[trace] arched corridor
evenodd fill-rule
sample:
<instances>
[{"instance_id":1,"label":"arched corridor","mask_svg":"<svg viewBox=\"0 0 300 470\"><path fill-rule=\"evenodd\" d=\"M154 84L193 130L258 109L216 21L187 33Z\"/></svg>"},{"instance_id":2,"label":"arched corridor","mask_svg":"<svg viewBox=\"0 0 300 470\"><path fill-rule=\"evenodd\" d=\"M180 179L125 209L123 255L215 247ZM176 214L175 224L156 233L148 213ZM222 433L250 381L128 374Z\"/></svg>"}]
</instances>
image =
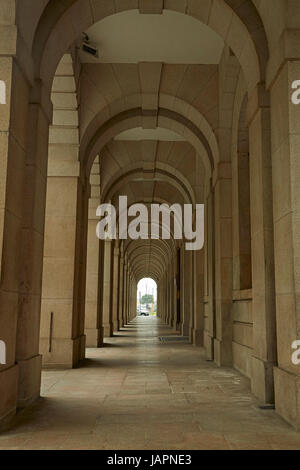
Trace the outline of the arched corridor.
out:
<instances>
[{"instance_id":1,"label":"arched corridor","mask_svg":"<svg viewBox=\"0 0 300 470\"><path fill-rule=\"evenodd\" d=\"M269 447L300 446L296 432L300 430L300 327L299 228L300 194L298 185L300 128L300 9L294 0L113 0L3 0L0 9L0 85L0 199L0 429L13 429L0 436L0 440L15 447L38 445L38 430L54 427L53 446L61 433L65 447L74 446L79 435L92 433L97 443L105 423L112 429L102 446L125 446L126 428L145 420L139 447L155 445L154 424L161 426L163 445L185 448L234 448L248 445ZM151 278L157 285L156 317L142 317L136 288L142 278ZM113 442L115 424L125 427L122 431ZM240 441L234 433L245 432Z\"/></svg>"},{"instance_id":2,"label":"arched corridor","mask_svg":"<svg viewBox=\"0 0 300 470\"><path fill-rule=\"evenodd\" d=\"M249 380L231 368L219 368L211 362L207 362L202 349L194 348L185 342L178 341L178 336L155 317L137 317L119 333L106 341L104 349L89 349L85 360L80 369L44 372L42 380L42 399L35 406L20 413L12 430L0 438L0 448L47 449L113 449L117 450L144 449L199 449L203 450L256 449L274 450L281 449L300 449L300 436L273 411L259 409L258 402L251 394Z\"/></svg>"}]
</instances>

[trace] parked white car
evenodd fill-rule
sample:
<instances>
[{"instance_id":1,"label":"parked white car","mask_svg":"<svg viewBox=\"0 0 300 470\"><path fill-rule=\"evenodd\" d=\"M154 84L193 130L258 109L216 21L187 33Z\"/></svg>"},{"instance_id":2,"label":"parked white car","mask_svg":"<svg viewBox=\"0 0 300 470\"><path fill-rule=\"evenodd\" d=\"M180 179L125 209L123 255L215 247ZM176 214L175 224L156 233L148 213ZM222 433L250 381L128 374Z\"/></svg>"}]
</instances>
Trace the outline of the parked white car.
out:
<instances>
[{"instance_id":1,"label":"parked white car","mask_svg":"<svg viewBox=\"0 0 300 470\"><path fill-rule=\"evenodd\" d=\"M149 316L149 314L148 310L146 306L141 306L140 315L143 316Z\"/></svg>"}]
</instances>

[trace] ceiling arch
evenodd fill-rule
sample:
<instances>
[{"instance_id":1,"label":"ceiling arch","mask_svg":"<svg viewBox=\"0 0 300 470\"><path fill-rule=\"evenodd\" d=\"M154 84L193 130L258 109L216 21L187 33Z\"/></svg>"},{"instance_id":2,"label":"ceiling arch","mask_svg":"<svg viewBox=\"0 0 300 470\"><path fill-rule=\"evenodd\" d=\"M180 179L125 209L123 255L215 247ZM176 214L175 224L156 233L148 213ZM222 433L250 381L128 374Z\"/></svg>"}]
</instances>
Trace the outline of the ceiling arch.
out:
<instances>
[{"instance_id":1,"label":"ceiling arch","mask_svg":"<svg viewBox=\"0 0 300 470\"><path fill-rule=\"evenodd\" d=\"M84 163L86 170L86 175L88 176L94 160L101 150L106 146L108 142L123 131L133 128L143 126L143 118L148 115L140 108L136 108L121 113L108 121L99 128L96 125L97 121L90 126L97 129L92 135L88 129L87 134L90 138L86 146L82 145L81 150L80 158ZM196 127L192 122L184 118L180 114L164 109L158 109L158 126L162 128L171 129L184 136L189 143L193 146L202 160L208 175L212 174L214 167L214 161L210 145L201 130Z\"/></svg>"},{"instance_id":2,"label":"ceiling arch","mask_svg":"<svg viewBox=\"0 0 300 470\"><path fill-rule=\"evenodd\" d=\"M113 199L116 193L121 195L121 189L123 185L131 181L141 181L145 175L145 169L138 167L130 169L126 168L112 179L103 190L101 198L102 204ZM191 187L188 181L183 181L182 175L176 177L171 171L166 171L158 168L154 170L154 175L151 181L162 181L172 186L176 189L176 193L179 192L184 200L186 204L195 204L195 196Z\"/></svg>"},{"instance_id":3,"label":"ceiling arch","mask_svg":"<svg viewBox=\"0 0 300 470\"><path fill-rule=\"evenodd\" d=\"M248 85L248 91L252 90L257 83L264 80L268 45L265 31L261 19L255 6L251 0L246 0L241 3L234 0L203 0L196 2L189 0L178 2L170 0L164 10L168 9L192 16L207 25L223 38L225 42L232 50L238 59L243 69ZM36 70L36 78L40 78L51 87L50 83L61 57L81 33L95 23L108 16L127 10L139 9L139 2L135 0L126 3L126 8L119 2L92 0L87 4L86 0L53 0L47 4L36 30L32 47L32 49Z\"/></svg>"},{"instance_id":4,"label":"ceiling arch","mask_svg":"<svg viewBox=\"0 0 300 470\"><path fill-rule=\"evenodd\" d=\"M163 276L166 268L171 261L172 257L172 249L163 241L158 240L152 241L138 240L140 241L131 241L128 246L127 253L131 268L136 279L140 276L145 277L150 272L155 272L158 280Z\"/></svg>"}]
</instances>

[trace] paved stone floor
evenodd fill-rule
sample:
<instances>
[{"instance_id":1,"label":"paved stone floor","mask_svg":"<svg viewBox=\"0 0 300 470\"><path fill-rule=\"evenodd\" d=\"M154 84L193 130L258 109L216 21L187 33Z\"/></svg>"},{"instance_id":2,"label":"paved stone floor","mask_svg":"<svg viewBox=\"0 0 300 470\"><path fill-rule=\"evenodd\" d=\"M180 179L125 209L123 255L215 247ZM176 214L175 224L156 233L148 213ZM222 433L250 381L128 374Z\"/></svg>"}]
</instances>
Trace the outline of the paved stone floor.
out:
<instances>
[{"instance_id":1,"label":"paved stone floor","mask_svg":"<svg viewBox=\"0 0 300 470\"><path fill-rule=\"evenodd\" d=\"M202 351L187 344L173 343L161 344L159 335L170 335L173 331L160 325L156 318L138 318L116 336L108 340L105 348L88 350L88 358L81 369L43 372L42 398L36 405L18 414L15 425L10 431L0 434L0 449L193 449L300 449L300 436L273 411L263 411L258 408L258 403L251 394L248 380L232 369L217 368L213 363L206 361Z\"/></svg>"}]
</instances>

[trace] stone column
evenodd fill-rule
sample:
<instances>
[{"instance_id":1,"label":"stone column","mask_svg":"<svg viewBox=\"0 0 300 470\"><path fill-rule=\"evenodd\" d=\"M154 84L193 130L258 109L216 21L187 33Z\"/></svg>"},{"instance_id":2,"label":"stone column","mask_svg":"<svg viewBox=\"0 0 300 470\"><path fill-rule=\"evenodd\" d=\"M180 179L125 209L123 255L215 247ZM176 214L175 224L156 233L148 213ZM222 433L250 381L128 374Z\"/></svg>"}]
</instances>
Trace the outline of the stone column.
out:
<instances>
[{"instance_id":1,"label":"stone column","mask_svg":"<svg viewBox=\"0 0 300 470\"><path fill-rule=\"evenodd\" d=\"M127 325L127 300L128 292L127 288L128 274L128 267L127 254L125 257L124 271L123 286L124 284L123 295L123 307L122 311L123 317L123 321L124 325Z\"/></svg>"},{"instance_id":2,"label":"stone column","mask_svg":"<svg viewBox=\"0 0 300 470\"><path fill-rule=\"evenodd\" d=\"M104 337L112 337L113 335L112 307L112 241L107 239L104 243L104 254L103 277L103 300L102 298L103 306L103 331Z\"/></svg>"},{"instance_id":3,"label":"stone column","mask_svg":"<svg viewBox=\"0 0 300 470\"><path fill-rule=\"evenodd\" d=\"M85 324L86 346L92 348L98 348L103 343L102 331L100 319L99 299L100 295L99 282L99 273L100 269L99 265L100 259L100 242L97 236L96 231L97 225L99 220L95 214L100 202L100 178L99 157L97 157L92 167L90 179L91 189L91 197L89 201L88 237L87 246L87 264L86 287L85 316Z\"/></svg>"},{"instance_id":4,"label":"stone column","mask_svg":"<svg viewBox=\"0 0 300 470\"><path fill-rule=\"evenodd\" d=\"M177 260L174 256L173 267L172 288L173 316L173 322L172 326L175 331L177 330L177 315L178 317L177 308L178 308L177 303L177 293L178 295L177 288Z\"/></svg>"},{"instance_id":5,"label":"stone column","mask_svg":"<svg viewBox=\"0 0 300 470\"><path fill-rule=\"evenodd\" d=\"M131 312L130 310L131 319L133 319L136 317L137 305L137 285L135 280L133 276L132 275L131 286Z\"/></svg>"},{"instance_id":6,"label":"stone column","mask_svg":"<svg viewBox=\"0 0 300 470\"><path fill-rule=\"evenodd\" d=\"M214 224L215 260L215 304L216 326L214 344L214 358L216 363L220 366L228 366L232 364L232 264L232 206L231 183L231 164L228 162L221 162L216 170L214 181L214 201L215 205Z\"/></svg>"},{"instance_id":7,"label":"stone column","mask_svg":"<svg viewBox=\"0 0 300 470\"><path fill-rule=\"evenodd\" d=\"M249 98L247 117L249 129L250 163L250 196L251 218L252 268L252 287L253 335L252 380L252 392L264 403L274 403L273 367L276 360L276 337L274 277L274 248L273 225L272 190L272 173L270 140L270 118L269 97L260 85Z\"/></svg>"},{"instance_id":8,"label":"stone column","mask_svg":"<svg viewBox=\"0 0 300 470\"><path fill-rule=\"evenodd\" d=\"M296 351L291 347L295 341L300 339L300 282L299 270L300 250L300 186L299 182L300 166L299 150L300 146L300 104L292 103L292 94L296 91L292 86L294 82L300 80L300 60L294 60L283 63L272 82L271 93L272 133L273 196L274 219L275 259L276 303L277 341L278 365L275 369L275 402L277 412L293 425L300 431L300 364L293 364L292 355ZM296 30L290 38L296 38Z\"/></svg>"},{"instance_id":9,"label":"stone column","mask_svg":"<svg viewBox=\"0 0 300 470\"><path fill-rule=\"evenodd\" d=\"M191 286L190 293L191 291L190 308L189 329L189 339L190 343L193 343L194 319L195 313L194 311L195 307L194 302L195 298L194 287L195 282L194 275L194 253L195 252L191 251L191 265L190 280Z\"/></svg>"},{"instance_id":10,"label":"stone column","mask_svg":"<svg viewBox=\"0 0 300 470\"><path fill-rule=\"evenodd\" d=\"M132 273L131 269L129 269L128 284L128 297L127 314L128 322L132 321L131 320L131 311L132 293Z\"/></svg>"},{"instance_id":11,"label":"stone column","mask_svg":"<svg viewBox=\"0 0 300 470\"><path fill-rule=\"evenodd\" d=\"M173 261L170 265L170 279L169 283L170 293L170 306L171 310L170 311L169 326L172 327L174 326L176 309L175 306L174 287L174 264Z\"/></svg>"},{"instance_id":12,"label":"stone column","mask_svg":"<svg viewBox=\"0 0 300 470\"><path fill-rule=\"evenodd\" d=\"M119 256L120 252L119 247L115 246L114 248L113 265L113 282L112 305L113 327L114 332L115 331L119 331L120 327L119 314Z\"/></svg>"},{"instance_id":13,"label":"stone column","mask_svg":"<svg viewBox=\"0 0 300 470\"><path fill-rule=\"evenodd\" d=\"M176 282L175 288L176 306L176 315L174 327L176 331L181 331L181 319L182 315L181 302L181 259L180 248L177 249L176 258L175 268Z\"/></svg>"},{"instance_id":14,"label":"stone column","mask_svg":"<svg viewBox=\"0 0 300 470\"><path fill-rule=\"evenodd\" d=\"M20 285L20 274L22 266L26 259L20 258L24 252L21 244L22 238L23 214L25 188L24 183L26 159L27 133L29 114L29 84L28 79L23 73L17 59L11 56L12 52L16 50L17 32L15 25L0 25L1 39L0 77L4 84L5 100L6 104L0 104L0 266L1 270L0 285L0 340L5 342L6 348L6 365L0 365L0 423L9 420L16 410L18 393L28 401L38 394L40 369L40 359L38 355L38 324L32 325L32 333L27 342L25 335L22 340L23 347L19 347L19 353L16 352L17 344L17 333L19 302L23 292L27 299L26 286ZM18 392L18 381L22 377L27 382L27 370L32 376L34 386L25 394ZM27 316L37 321L36 311L32 311L33 306L39 312L39 308L33 300L28 308ZM41 207L43 204L43 192L45 192L45 180L41 187ZM40 233L36 233L37 244L41 244ZM29 293L35 290L38 286L29 285ZM28 252L27 257L31 258L33 252ZM33 244L29 244L28 251L32 249ZM29 345L31 337L35 341ZM16 362L20 358L20 366ZM26 325L25 334L28 330ZM36 268L41 269L41 265ZM46 135L47 140L47 124Z\"/></svg>"},{"instance_id":15,"label":"stone column","mask_svg":"<svg viewBox=\"0 0 300 470\"><path fill-rule=\"evenodd\" d=\"M207 192L205 210L205 263L205 280L204 311L204 343L207 359L210 360L214 360L214 339L216 335L215 301L215 254L214 231L214 193L209 182L207 185Z\"/></svg>"},{"instance_id":16,"label":"stone column","mask_svg":"<svg viewBox=\"0 0 300 470\"><path fill-rule=\"evenodd\" d=\"M203 347L204 341L204 255L203 250L193 252L193 287L194 309L194 321L192 335L192 341L195 346Z\"/></svg>"},{"instance_id":17,"label":"stone column","mask_svg":"<svg viewBox=\"0 0 300 470\"><path fill-rule=\"evenodd\" d=\"M192 292L192 251L187 251L183 248L182 252L183 262L182 268L183 282L183 304L182 302L183 307L182 334L184 336L190 336L190 331L191 317L193 309Z\"/></svg>"},{"instance_id":18,"label":"stone column","mask_svg":"<svg viewBox=\"0 0 300 470\"><path fill-rule=\"evenodd\" d=\"M167 302L168 306L167 311L167 316L166 321L167 325L169 325L171 316L171 300L170 283L170 272L168 269L167 278L167 293L166 291L167 298Z\"/></svg>"},{"instance_id":19,"label":"stone column","mask_svg":"<svg viewBox=\"0 0 300 470\"><path fill-rule=\"evenodd\" d=\"M160 294L160 288L158 284L157 287L157 317L159 318L161 317L160 312L161 305Z\"/></svg>"},{"instance_id":20,"label":"stone column","mask_svg":"<svg viewBox=\"0 0 300 470\"><path fill-rule=\"evenodd\" d=\"M127 322L129 323L132 319L132 312L131 308L132 304L132 272L130 267L129 265L128 280L128 285L127 289L128 291L127 308Z\"/></svg>"},{"instance_id":21,"label":"stone column","mask_svg":"<svg viewBox=\"0 0 300 470\"><path fill-rule=\"evenodd\" d=\"M119 324L120 328L124 327L123 307L124 303L124 262L123 249L121 248L120 262L119 283L119 296L118 300L119 304L118 310L119 320Z\"/></svg>"},{"instance_id":22,"label":"stone column","mask_svg":"<svg viewBox=\"0 0 300 470\"><path fill-rule=\"evenodd\" d=\"M83 301L85 297L85 277L81 275L85 270L85 264L82 255L84 249L83 232L86 228L84 218L84 199L87 197L84 186L77 172L77 166L70 170L64 176L54 175L51 171L48 177L45 236L42 305L40 349L43 355L43 362L45 366L68 367L73 367L77 365L83 354L85 338L83 333L84 307Z\"/></svg>"},{"instance_id":23,"label":"stone column","mask_svg":"<svg viewBox=\"0 0 300 470\"><path fill-rule=\"evenodd\" d=\"M238 148L236 153L232 157L232 185L233 191L232 204L232 211L233 217L232 221L233 241L233 291L248 290L252 288L251 255L251 219L250 210L251 206L250 201L250 179L248 129L244 129L240 122L238 137ZM247 100L243 103L240 120L244 125L244 117Z\"/></svg>"},{"instance_id":24,"label":"stone column","mask_svg":"<svg viewBox=\"0 0 300 470\"><path fill-rule=\"evenodd\" d=\"M81 181L79 193L79 206L77 226L77 233L76 254L75 256L78 261L75 266L75 274L74 278L75 292L75 323L73 326L73 337L78 338L79 340L79 362L85 358L86 346L86 338L84 333L85 323L85 310L86 288L87 247L88 223L88 203L90 196L90 185L87 179L82 178Z\"/></svg>"},{"instance_id":25,"label":"stone column","mask_svg":"<svg viewBox=\"0 0 300 470\"><path fill-rule=\"evenodd\" d=\"M48 366L69 367L75 367L85 354L84 318L86 279L86 265L88 202L90 186L80 167L79 156L79 136L76 85L72 63L72 57L68 53L62 60L58 67L53 83L51 98L54 105L53 112L53 123L50 128L49 143L49 157L47 187L43 281L40 349L43 355L43 363Z\"/></svg>"},{"instance_id":26,"label":"stone column","mask_svg":"<svg viewBox=\"0 0 300 470\"><path fill-rule=\"evenodd\" d=\"M161 284L161 296L162 308L161 317L164 323L166 322L166 310L167 306L166 295L166 274L164 274Z\"/></svg>"},{"instance_id":27,"label":"stone column","mask_svg":"<svg viewBox=\"0 0 300 470\"><path fill-rule=\"evenodd\" d=\"M126 323L127 325L130 321L130 310L131 292L131 273L130 266L128 267L127 282L127 293L126 312Z\"/></svg>"},{"instance_id":28,"label":"stone column","mask_svg":"<svg viewBox=\"0 0 300 470\"><path fill-rule=\"evenodd\" d=\"M17 334L17 343L16 358L19 368L18 407L21 408L33 402L40 395L41 359L39 352L41 302L41 291L43 264L43 253L46 195L47 167L49 125L52 114L52 105L49 100L48 105L41 101L40 88L37 84L32 90L31 100L36 103L29 106L28 125L27 130L30 137L27 141L27 151L24 175L25 185L22 202L22 231L20 243L21 251L20 256L21 261L20 272L20 289Z\"/></svg>"},{"instance_id":29,"label":"stone column","mask_svg":"<svg viewBox=\"0 0 300 470\"><path fill-rule=\"evenodd\" d=\"M166 272L166 277L165 294L166 306L166 310L165 323L167 324L169 323L170 311L170 303L169 286L169 268Z\"/></svg>"},{"instance_id":30,"label":"stone column","mask_svg":"<svg viewBox=\"0 0 300 470\"><path fill-rule=\"evenodd\" d=\"M184 299L185 295L184 284L184 255L183 257L184 251L184 247L182 248L181 246L180 253L180 322L178 326L179 330L179 331L183 331L184 311Z\"/></svg>"},{"instance_id":31,"label":"stone column","mask_svg":"<svg viewBox=\"0 0 300 470\"><path fill-rule=\"evenodd\" d=\"M85 324L86 346L90 348L98 348L102 343L102 334L99 315L98 301L99 287L99 282L98 278L99 274L99 268L100 244L96 234L96 229L98 221L90 218L88 222L88 238L87 261L86 295L85 312Z\"/></svg>"}]
</instances>

